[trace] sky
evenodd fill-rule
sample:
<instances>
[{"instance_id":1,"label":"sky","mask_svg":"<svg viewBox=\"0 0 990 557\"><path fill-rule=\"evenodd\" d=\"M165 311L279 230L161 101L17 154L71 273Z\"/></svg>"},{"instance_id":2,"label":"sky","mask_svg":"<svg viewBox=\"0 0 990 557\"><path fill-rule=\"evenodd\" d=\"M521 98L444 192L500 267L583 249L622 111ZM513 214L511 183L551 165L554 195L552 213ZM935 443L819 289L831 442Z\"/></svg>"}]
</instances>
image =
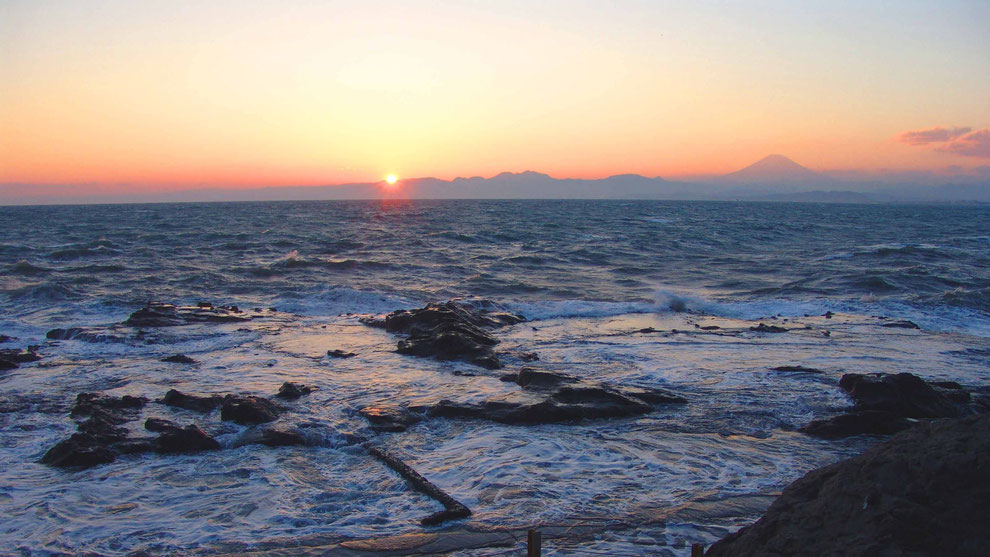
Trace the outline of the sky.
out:
<instances>
[{"instance_id":1,"label":"sky","mask_svg":"<svg viewBox=\"0 0 990 557\"><path fill-rule=\"evenodd\" d=\"M625 173L676 178L735 171L770 153L782 153L812 169L851 173L904 172L986 172L990 161L990 1L975 0L671 2L659 0L599 1L215 1L209 2L0 0L0 183L39 189L55 184L81 184L91 192L375 182L390 174L406 177L490 176L503 171L537 170L558 177L593 178Z\"/></svg>"}]
</instances>

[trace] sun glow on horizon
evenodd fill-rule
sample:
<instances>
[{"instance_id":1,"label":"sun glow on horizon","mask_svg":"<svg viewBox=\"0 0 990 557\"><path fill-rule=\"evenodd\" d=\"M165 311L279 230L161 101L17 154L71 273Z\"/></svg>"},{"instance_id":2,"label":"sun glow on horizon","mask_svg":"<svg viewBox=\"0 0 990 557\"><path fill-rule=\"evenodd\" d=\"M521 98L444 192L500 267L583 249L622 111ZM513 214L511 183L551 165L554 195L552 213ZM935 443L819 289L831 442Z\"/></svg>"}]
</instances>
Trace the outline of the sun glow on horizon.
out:
<instances>
[{"instance_id":1,"label":"sun glow on horizon","mask_svg":"<svg viewBox=\"0 0 990 557\"><path fill-rule=\"evenodd\" d=\"M385 182L390 185L394 185L398 182L398 177L394 174L388 174L385 179Z\"/></svg>"}]
</instances>

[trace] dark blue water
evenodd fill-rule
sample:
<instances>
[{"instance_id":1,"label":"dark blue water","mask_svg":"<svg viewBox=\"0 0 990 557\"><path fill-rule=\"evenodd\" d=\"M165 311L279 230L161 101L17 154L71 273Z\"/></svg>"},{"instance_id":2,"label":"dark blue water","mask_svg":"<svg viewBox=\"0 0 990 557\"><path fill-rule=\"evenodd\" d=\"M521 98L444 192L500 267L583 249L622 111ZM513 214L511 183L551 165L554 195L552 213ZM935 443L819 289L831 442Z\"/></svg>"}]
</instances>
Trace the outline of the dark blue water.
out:
<instances>
[{"instance_id":1,"label":"dark blue water","mask_svg":"<svg viewBox=\"0 0 990 557\"><path fill-rule=\"evenodd\" d=\"M834 205L691 202L547 201L419 201L415 202L309 202L36 207L0 207L5 236L0 244L0 306L6 319L45 323L74 312L125 311L148 300L189 301L204 299L251 305L278 305L305 313L368 311L383 297L414 302L476 295L508 303L583 301L664 304L673 298L701 310L788 313L837 309L910 314L941 328L985 326L990 307L990 209L983 207ZM716 308L709 303L752 305Z\"/></svg>"}]
</instances>

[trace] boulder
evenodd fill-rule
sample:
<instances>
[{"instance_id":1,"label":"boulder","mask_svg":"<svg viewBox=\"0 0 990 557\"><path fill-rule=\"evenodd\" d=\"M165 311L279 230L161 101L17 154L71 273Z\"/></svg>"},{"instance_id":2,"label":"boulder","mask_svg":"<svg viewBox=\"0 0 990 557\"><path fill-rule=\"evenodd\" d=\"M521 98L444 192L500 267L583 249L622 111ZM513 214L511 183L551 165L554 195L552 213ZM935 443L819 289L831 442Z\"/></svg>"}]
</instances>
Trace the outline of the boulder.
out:
<instances>
[{"instance_id":1,"label":"boulder","mask_svg":"<svg viewBox=\"0 0 990 557\"><path fill-rule=\"evenodd\" d=\"M210 412L222 405L224 401L224 397L220 395L200 396L186 394L171 388L160 401L160 402L166 405L204 413Z\"/></svg>"},{"instance_id":2,"label":"boulder","mask_svg":"<svg viewBox=\"0 0 990 557\"><path fill-rule=\"evenodd\" d=\"M724 538L709 548L705 555L712 557L787 556L794 555L903 556L942 555L958 557L983 556L990 545L990 515L985 507L990 495L990 434L990 414L922 422L858 456L812 471L789 485L756 523Z\"/></svg>"},{"instance_id":3,"label":"boulder","mask_svg":"<svg viewBox=\"0 0 990 557\"><path fill-rule=\"evenodd\" d=\"M0 349L0 360L5 360L19 364L32 362L40 360L42 357L32 350L8 349Z\"/></svg>"},{"instance_id":4,"label":"boulder","mask_svg":"<svg viewBox=\"0 0 990 557\"><path fill-rule=\"evenodd\" d=\"M442 304L431 303L422 308L413 310L398 310L387 315L384 320L366 319L361 320L367 325L384 328L389 331L408 335L406 339L398 342L397 349L399 353L423 357L434 357L441 360L461 360L491 369L502 367L492 347L498 342L486 332L496 328L517 323L526 320L522 316L489 310L483 301L476 305L460 302L450 301Z\"/></svg>"},{"instance_id":5,"label":"boulder","mask_svg":"<svg viewBox=\"0 0 990 557\"><path fill-rule=\"evenodd\" d=\"M175 427L164 429L157 438L155 442L157 452L166 454L196 452L221 449L219 443L195 425L191 424L185 427Z\"/></svg>"},{"instance_id":6,"label":"boulder","mask_svg":"<svg viewBox=\"0 0 990 557\"><path fill-rule=\"evenodd\" d=\"M252 316L243 312L235 306L216 306L212 305L182 306L157 302L152 302L131 314L123 324L134 327L162 327L177 326L195 323L224 323L249 321Z\"/></svg>"},{"instance_id":7,"label":"boulder","mask_svg":"<svg viewBox=\"0 0 990 557\"><path fill-rule=\"evenodd\" d=\"M224 398L221 408L221 419L225 421L233 421L241 425L252 425L274 421L284 411L281 407L269 400L255 396L241 396L229 395Z\"/></svg>"},{"instance_id":8,"label":"boulder","mask_svg":"<svg viewBox=\"0 0 990 557\"><path fill-rule=\"evenodd\" d=\"M959 389L948 389L931 384L910 373L900 373L895 375L883 374L844 374L840 380L840 386L854 401L856 410L873 410L890 412L903 417L920 418L954 417L959 416L963 409L950 398L944 394L945 390L956 391L952 396L958 397Z\"/></svg>"},{"instance_id":9,"label":"boulder","mask_svg":"<svg viewBox=\"0 0 990 557\"><path fill-rule=\"evenodd\" d=\"M289 431L270 428L256 429L258 428L252 428L238 441L238 445L258 444L272 447L295 446L301 446L307 444L304 437L299 431Z\"/></svg>"},{"instance_id":10,"label":"boulder","mask_svg":"<svg viewBox=\"0 0 990 557\"><path fill-rule=\"evenodd\" d=\"M311 393L314 389L313 387L293 382L284 382L281 386L275 397L290 400L295 400L303 396Z\"/></svg>"},{"instance_id":11,"label":"boulder","mask_svg":"<svg viewBox=\"0 0 990 557\"><path fill-rule=\"evenodd\" d=\"M371 424L372 429L381 432L399 432L404 431L410 426L422 420L423 415L414 413L408 409L403 407L380 405L376 405L363 408L358 413L368 420Z\"/></svg>"},{"instance_id":12,"label":"boulder","mask_svg":"<svg viewBox=\"0 0 990 557\"><path fill-rule=\"evenodd\" d=\"M854 400L854 411L830 418L815 420L799 429L802 433L823 438L836 438L862 434L889 435L906 429L919 419L963 416L973 412L968 406L970 395L955 382L929 383L910 373L894 374L844 374L838 384Z\"/></svg>"},{"instance_id":13,"label":"boulder","mask_svg":"<svg viewBox=\"0 0 990 557\"><path fill-rule=\"evenodd\" d=\"M825 419L815 420L797 430L801 432L816 437L832 439L864 434L885 435L893 434L907 429L919 421L882 411L867 410L839 415Z\"/></svg>"},{"instance_id":14,"label":"boulder","mask_svg":"<svg viewBox=\"0 0 990 557\"><path fill-rule=\"evenodd\" d=\"M129 421L134 413L144 407L148 403L148 398L126 395L119 397L107 396L96 393L81 393L77 395L75 403L69 415L73 417L89 416L97 412L103 413L105 417L114 419L121 423Z\"/></svg>"},{"instance_id":15,"label":"boulder","mask_svg":"<svg viewBox=\"0 0 990 557\"><path fill-rule=\"evenodd\" d=\"M116 453L110 449L98 438L86 433L76 433L69 438L58 443L46 452L42 458L41 463L57 467L89 467L100 464L113 462L116 458Z\"/></svg>"}]
</instances>

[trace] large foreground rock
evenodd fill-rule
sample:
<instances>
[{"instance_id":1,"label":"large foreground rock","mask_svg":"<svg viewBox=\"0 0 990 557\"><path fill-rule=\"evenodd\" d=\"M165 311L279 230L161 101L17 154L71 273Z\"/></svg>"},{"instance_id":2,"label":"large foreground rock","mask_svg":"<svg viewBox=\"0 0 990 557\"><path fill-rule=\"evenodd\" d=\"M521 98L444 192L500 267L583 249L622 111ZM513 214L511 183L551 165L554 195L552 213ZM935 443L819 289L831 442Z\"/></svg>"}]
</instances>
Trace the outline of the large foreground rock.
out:
<instances>
[{"instance_id":1,"label":"large foreground rock","mask_svg":"<svg viewBox=\"0 0 990 557\"><path fill-rule=\"evenodd\" d=\"M498 369L502 365L492 348L499 342L486 331L526 320L522 316L494 311L466 303L450 301L442 304L431 303L422 308L413 310L398 310L387 315L384 320L362 319L366 325L380 327L392 332L407 334L407 338L398 342L397 349L399 353L423 357L434 357L441 360L461 360L491 369Z\"/></svg>"},{"instance_id":2,"label":"large foreground rock","mask_svg":"<svg viewBox=\"0 0 990 557\"><path fill-rule=\"evenodd\" d=\"M920 419L964 416L973 412L969 407L970 395L957 384L949 382L930 383L910 373L894 374L844 374L840 380L840 387L854 400L854 408L852 412L830 418L815 420L798 430L807 434L825 438L838 438L861 434L890 434L907 429Z\"/></svg>"},{"instance_id":3,"label":"large foreground rock","mask_svg":"<svg viewBox=\"0 0 990 557\"><path fill-rule=\"evenodd\" d=\"M760 520L713 545L705 554L714 557L781 556L804 555L829 556L985 556L990 545L990 513L987 509L990 493L990 414L921 423L857 457L812 471L788 486Z\"/></svg>"}]
</instances>

